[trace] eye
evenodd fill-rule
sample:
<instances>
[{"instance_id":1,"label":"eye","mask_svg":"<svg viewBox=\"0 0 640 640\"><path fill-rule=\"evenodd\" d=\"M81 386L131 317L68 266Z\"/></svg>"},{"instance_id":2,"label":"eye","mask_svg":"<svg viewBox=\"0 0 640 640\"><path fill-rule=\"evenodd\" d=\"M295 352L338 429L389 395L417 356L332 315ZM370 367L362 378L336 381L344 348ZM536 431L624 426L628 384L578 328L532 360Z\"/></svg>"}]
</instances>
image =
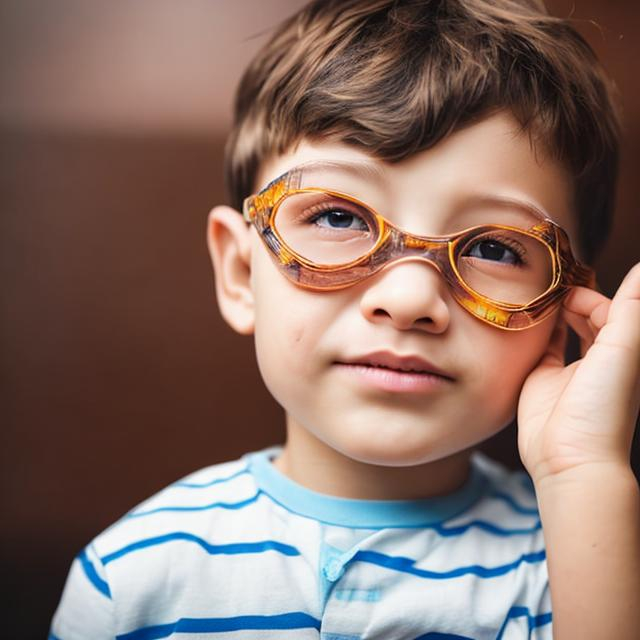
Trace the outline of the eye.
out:
<instances>
[{"instance_id":1,"label":"eye","mask_svg":"<svg viewBox=\"0 0 640 640\"><path fill-rule=\"evenodd\" d=\"M465 251L465 255L475 258L506 264L518 265L523 263L524 249L512 240L489 238L486 237L470 244Z\"/></svg>"},{"instance_id":2,"label":"eye","mask_svg":"<svg viewBox=\"0 0 640 640\"><path fill-rule=\"evenodd\" d=\"M337 209L333 209L315 214L308 219L309 224L315 224L320 227L324 227L332 229L343 229L364 231L368 231L369 227L365 221L361 217L354 213Z\"/></svg>"}]
</instances>

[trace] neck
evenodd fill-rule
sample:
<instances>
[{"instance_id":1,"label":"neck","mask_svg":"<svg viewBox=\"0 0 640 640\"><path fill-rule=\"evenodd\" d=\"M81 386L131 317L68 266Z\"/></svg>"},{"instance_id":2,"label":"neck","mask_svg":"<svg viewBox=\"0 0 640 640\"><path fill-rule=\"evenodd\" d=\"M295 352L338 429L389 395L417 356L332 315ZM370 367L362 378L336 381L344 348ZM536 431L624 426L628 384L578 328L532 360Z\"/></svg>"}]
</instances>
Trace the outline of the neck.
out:
<instances>
[{"instance_id":1,"label":"neck","mask_svg":"<svg viewBox=\"0 0 640 640\"><path fill-rule=\"evenodd\" d=\"M282 453L274 462L274 466L291 480L311 490L328 495L352 499L379 500L403 500L427 498L450 494L460 488L468 477L470 450L465 450L435 461L409 466L392 466L368 463L354 459L329 446L288 417L287 422L287 439Z\"/></svg>"}]
</instances>

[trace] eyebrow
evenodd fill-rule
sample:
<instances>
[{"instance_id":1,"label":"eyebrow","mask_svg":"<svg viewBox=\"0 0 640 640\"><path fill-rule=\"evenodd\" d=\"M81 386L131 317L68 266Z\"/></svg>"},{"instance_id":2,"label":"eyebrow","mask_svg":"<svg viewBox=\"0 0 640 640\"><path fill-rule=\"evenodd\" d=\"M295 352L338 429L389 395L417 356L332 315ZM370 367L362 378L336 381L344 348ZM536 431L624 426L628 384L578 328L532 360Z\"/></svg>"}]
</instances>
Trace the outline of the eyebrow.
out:
<instances>
[{"instance_id":1,"label":"eyebrow","mask_svg":"<svg viewBox=\"0 0 640 640\"><path fill-rule=\"evenodd\" d=\"M481 194L476 196L471 197L468 202L473 205L478 204L497 205L503 207L508 207L533 216L539 220L553 220L551 216L548 212L534 204L525 200L520 199L507 196L502 196L491 194Z\"/></svg>"},{"instance_id":2,"label":"eyebrow","mask_svg":"<svg viewBox=\"0 0 640 640\"><path fill-rule=\"evenodd\" d=\"M282 175L298 170L311 169L339 169L360 177L368 179L381 180L386 179L384 168L377 163L355 160L350 161L332 160L312 160L294 166ZM480 205L496 205L504 208L508 207L533 217L538 221L547 220L555 222L548 212L536 205L523 199L489 193L471 195L465 202L465 208Z\"/></svg>"},{"instance_id":3,"label":"eyebrow","mask_svg":"<svg viewBox=\"0 0 640 640\"><path fill-rule=\"evenodd\" d=\"M341 169L358 176L370 179L373 178L377 180L383 178L385 174L384 170L379 164L366 161L362 161L354 160L350 161L330 160L314 160L297 165L291 168L287 173L297 170L302 170L310 168L315 169Z\"/></svg>"}]
</instances>

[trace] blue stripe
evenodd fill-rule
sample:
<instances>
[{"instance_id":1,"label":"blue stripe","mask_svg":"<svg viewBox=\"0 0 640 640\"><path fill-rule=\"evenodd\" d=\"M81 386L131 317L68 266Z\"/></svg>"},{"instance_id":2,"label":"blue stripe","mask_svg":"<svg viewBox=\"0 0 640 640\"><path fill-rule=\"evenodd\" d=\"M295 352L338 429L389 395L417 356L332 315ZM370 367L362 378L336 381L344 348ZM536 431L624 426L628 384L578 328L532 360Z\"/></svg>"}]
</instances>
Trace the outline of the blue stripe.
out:
<instances>
[{"instance_id":1,"label":"blue stripe","mask_svg":"<svg viewBox=\"0 0 640 640\"><path fill-rule=\"evenodd\" d=\"M206 505L190 506L170 506L160 507L147 511L137 512L133 512L126 515L124 519L146 516L161 512L186 512L203 511L216 508L233 509L241 509L253 503L259 498L261 491L258 491L255 495L243 501L232 503L217 502Z\"/></svg>"},{"instance_id":2,"label":"blue stripe","mask_svg":"<svg viewBox=\"0 0 640 640\"><path fill-rule=\"evenodd\" d=\"M85 549L77 556L80 562L85 574L89 580L98 591L107 597L111 598L110 590L107 582L102 579L97 573L95 568L88 557Z\"/></svg>"},{"instance_id":3,"label":"blue stripe","mask_svg":"<svg viewBox=\"0 0 640 640\"><path fill-rule=\"evenodd\" d=\"M49 633L47 640L61 640L57 635L56 637L53 633Z\"/></svg>"},{"instance_id":4,"label":"blue stripe","mask_svg":"<svg viewBox=\"0 0 640 640\"><path fill-rule=\"evenodd\" d=\"M551 612L533 616L528 608L523 606L515 606L510 609L498 634L495 640L501 640L508 624L509 620L524 616L527 617L529 635L533 629L550 623L552 619L552 614Z\"/></svg>"},{"instance_id":5,"label":"blue stripe","mask_svg":"<svg viewBox=\"0 0 640 640\"><path fill-rule=\"evenodd\" d=\"M539 519L533 527L513 529L506 529L485 521L478 520L463 525L452 527L446 527L443 525L436 525L433 527L435 531L444 537L449 537L461 535L471 528L477 528L494 535L504 537L516 535L529 535L541 529L541 523Z\"/></svg>"},{"instance_id":6,"label":"blue stripe","mask_svg":"<svg viewBox=\"0 0 640 640\"><path fill-rule=\"evenodd\" d=\"M520 484L527 492L531 494L535 497L535 489L532 478L528 474L523 474Z\"/></svg>"},{"instance_id":7,"label":"blue stripe","mask_svg":"<svg viewBox=\"0 0 640 640\"><path fill-rule=\"evenodd\" d=\"M144 539L130 544L101 558L101 562L105 565L130 553L146 548L159 545L178 540L192 542L198 545L211 555L222 554L228 555L233 554L260 553L271 550L290 556L296 556L301 555L299 550L292 546L271 540L247 543L234 543L218 545L211 544L199 537L189 533L178 531L155 537Z\"/></svg>"},{"instance_id":8,"label":"blue stripe","mask_svg":"<svg viewBox=\"0 0 640 640\"><path fill-rule=\"evenodd\" d=\"M499 492L494 492L491 496L501 500L508 504L515 512L526 515L538 515L538 511L537 507L525 507L517 503L512 497L507 494Z\"/></svg>"},{"instance_id":9,"label":"blue stripe","mask_svg":"<svg viewBox=\"0 0 640 640\"><path fill-rule=\"evenodd\" d=\"M180 481L173 484L172 487L192 488L197 489L202 488L206 488L214 485L228 482L240 476L248 473L248 468L246 467L228 477L217 478L205 483L193 483L184 481Z\"/></svg>"},{"instance_id":10,"label":"blue stripe","mask_svg":"<svg viewBox=\"0 0 640 640\"><path fill-rule=\"evenodd\" d=\"M444 633L434 632L429 632L414 639L417 640L474 640L468 637L455 634Z\"/></svg>"},{"instance_id":11,"label":"blue stripe","mask_svg":"<svg viewBox=\"0 0 640 640\"><path fill-rule=\"evenodd\" d=\"M252 629L253 630L296 629L313 628L319 631L321 622L308 614L301 612L290 613L268 616L261 615L243 616L228 618L182 618L172 623L142 628L128 633L116 636L116 640L154 640L167 637L175 633L194 633L223 632Z\"/></svg>"},{"instance_id":12,"label":"blue stripe","mask_svg":"<svg viewBox=\"0 0 640 640\"><path fill-rule=\"evenodd\" d=\"M510 564L490 568L477 565L472 565L458 568L444 572L438 572L420 569L414 567L415 560L404 557L393 557L378 552L359 550L352 560L366 562L397 571L411 574L420 577L431 579L449 579L471 574L484 578L494 578L505 574L517 568L520 564L542 562L545 558L545 550L523 555Z\"/></svg>"}]
</instances>

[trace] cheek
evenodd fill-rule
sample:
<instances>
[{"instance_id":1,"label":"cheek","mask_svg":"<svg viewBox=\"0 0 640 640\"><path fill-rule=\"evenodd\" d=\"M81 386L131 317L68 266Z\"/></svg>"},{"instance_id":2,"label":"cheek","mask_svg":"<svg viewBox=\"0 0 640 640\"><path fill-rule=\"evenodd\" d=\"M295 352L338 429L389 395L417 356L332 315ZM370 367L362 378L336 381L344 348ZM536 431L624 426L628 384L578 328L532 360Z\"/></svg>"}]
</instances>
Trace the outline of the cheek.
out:
<instances>
[{"instance_id":1,"label":"cheek","mask_svg":"<svg viewBox=\"0 0 640 640\"><path fill-rule=\"evenodd\" d=\"M474 396L480 410L487 410L497 416L505 423L511 420L514 416L521 388L528 375L536 366L547 347L555 321L549 319L530 329L519 332L508 332L482 325L474 334L468 333L468 347L474 356L468 360L473 363L468 371L470 383L474 389Z\"/></svg>"},{"instance_id":2,"label":"cheek","mask_svg":"<svg viewBox=\"0 0 640 640\"><path fill-rule=\"evenodd\" d=\"M317 351L318 345L330 320L332 310L321 294L302 289L287 280L277 269L269 257L259 256L252 265L252 286L254 294L255 314L255 341L258 363L268 387L273 383L277 384L279 378L287 377L290 384L294 383L296 374L308 373L314 365L313 353Z\"/></svg>"}]
</instances>

